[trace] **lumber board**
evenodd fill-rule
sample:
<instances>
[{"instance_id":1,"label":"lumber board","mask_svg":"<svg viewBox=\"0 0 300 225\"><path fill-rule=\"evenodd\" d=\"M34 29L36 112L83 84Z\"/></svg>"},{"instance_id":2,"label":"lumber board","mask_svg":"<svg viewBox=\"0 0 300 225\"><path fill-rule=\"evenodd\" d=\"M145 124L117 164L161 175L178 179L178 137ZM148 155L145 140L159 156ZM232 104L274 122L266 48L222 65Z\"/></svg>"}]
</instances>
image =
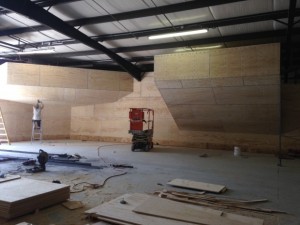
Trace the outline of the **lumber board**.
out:
<instances>
[{"instance_id":1,"label":"lumber board","mask_svg":"<svg viewBox=\"0 0 300 225\"><path fill-rule=\"evenodd\" d=\"M199 190L210 192L219 193L226 191L226 187L222 185L213 184L189 180L184 179L180 179L176 178L169 182L167 184L178 187L186 188L190 189Z\"/></svg>"},{"instance_id":2,"label":"lumber board","mask_svg":"<svg viewBox=\"0 0 300 225\"><path fill-rule=\"evenodd\" d=\"M262 225L264 224L264 220L259 218L254 217L250 217L232 213L229 213L223 212L222 217L228 218L234 220L240 221L250 225ZM204 201L199 202L194 200L190 200L185 198L173 196L169 194L164 194L164 197L171 200L180 202L192 204L205 206L208 207L215 207L210 203L208 203ZM222 206L220 205L216 205L217 208L223 207ZM227 206L223 206L224 207L227 208L228 208ZM239 210L239 208L236 209Z\"/></svg>"},{"instance_id":3,"label":"lumber board","mask_svg":"<svg viewBox=\"0 0 300 225\"><path fill-rule=\"evenodd\" d=\"M0 183L1 183L13 180L18 179L22 178L21 177L20 175L15 175L7 174L5 178L0 178Z\"/></svg>"},{"instance_id":4,"label":"lumber board","mask_svg":"<svg viewBox=\"0 0 300 225\"><path fill-rule=\"evenodd\" d=\"M150 197L140 205L133 210L135 212L147 215L155 216L174 220L178 221L187 222L198 224L213 225L246 225L246 223L240 221L232 220L227 217L224 217L220 215L216 215L198 210L196 207L186 204L172 201L165 199L154 197Z\"/></svg>"},{"instance_id":5,"label":"lumber board","mask_svg":"<svg viewBox=\"0 0 300 225\"><path fill-rule=\"evenodd\" d=\"M136 194L126 194L115 199L111 201L98 206L87 211L84 213L90 214L115 220L121 222L130 223L128 224L145 225L192 225L192 223L183 222L177 221L161 218L149 216L141 214L135 213L132 210L145 201L149 197L148 195L135 193ZM120 204L120 200L125 200L128 204Z\"/></svg>"}]
</instances>

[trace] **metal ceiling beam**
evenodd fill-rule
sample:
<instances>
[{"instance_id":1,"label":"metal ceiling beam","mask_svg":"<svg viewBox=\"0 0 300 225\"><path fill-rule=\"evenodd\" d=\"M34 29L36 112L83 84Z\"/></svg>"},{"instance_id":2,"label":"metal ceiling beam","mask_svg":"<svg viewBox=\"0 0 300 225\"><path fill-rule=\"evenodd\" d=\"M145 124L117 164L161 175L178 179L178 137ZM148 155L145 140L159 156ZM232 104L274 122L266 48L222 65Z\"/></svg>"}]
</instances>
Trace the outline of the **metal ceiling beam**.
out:
<instances>
[{"instance_id":1,"label":"metal ceiling beam","mask_svg":"<svg viewBox=\"0 0 300 225\"><path fill-rule=\"evenodd\" d=\"M50 7L56 5L68 3L73 2L80 1L82 0L36 0L38 1L34 1L34 3L42 7ZM0 9L0 15L7 14L9 14L11 11L3 9Z\"/></svg>"},{"instance_id":2,"label":"metal ceiling beam","mask_svg":"<svg viewBox=\"0 0 300 225\"><path fill-rule=\"evenodd\" d=\"M146 45L135 46L125 47L114 48L110 49L112 52L119 53L139 51L143 51L161 49L166 49L182 47L186 47L202 45L231 42L242 41L248 41L257 39L257 40L266 38L275 40L272 42L280 42L285 40L286 34L286 30L279 30L275 31L268 31L242 34L219 37L208 38L202 39L198 39L186 41L182 41L165 43ZM80 56L95 55L99 54L99 51L95 51L91 50L92 51L85 51L66 53L58 53L54 55L48 55L44 57L69 57ZM300 35L300 28L294 28L294 34ZM38 57L43 57L42 55Z\"/></svg>"},{"instance_id":3,"label":"metal ceiling beam","mask_svg":"<svg viewBox=\"0 0 300 225\"><path fill-rule=\"evenodd\" d=\"M132 64L113 52L87 36L76 29L50 13L45 10L39 6L34 4L29 0L0 0L0 5L8 9L26 16L43 24L65 35L75 39L88 46L96 50L104 53L121 66L125 70L135 78L140 81L142 78L142 71L136 66Z\"/></svg>"},{"instance_id":4,"label":"metal ceiling beam","mask_svg":"<svg viewBox=\"0 0 300 225\"><path fill-rule=\"evenodd\" d=\"M97 41L102 41L123 39L135 37L137 38L142 37L154 35L164 33L173 32L174 28L178 31L182 31L203 28L213 28L240 24L257 22L287 18L288 16L288 10L282 10L278 11L270 12L244 16L228 18L224 19L208 21L200 22L199 23L185 24L172 27L168 27L156 29L142 30L133 32L129 32L113 34L102 35L91 37L93 39ZM64 40L59 40L44 42L37 42L32 44L37 47L50 46L57 46L65 44L75 44L79 42L72 39L62 39ZM296 9L295 15L300 17L300 9ZM25 44L19 46L26 48Z\"/></svg>"},{"instance_id":5,"label":"metal ceiling beam","mask_svg":"<svg viewBox=\"0 0 300 225\"><path fill-rule=\"evenodd\" d=\"M246 0L203 0L199 1L195 0L197 1L192 1L163 6L144 9L126 12L119 13L110 15L101 16L97 17L85 18L69 21L67 23L73 26L82 26L86 25L104 23L131 19L140 18L148 16L152 16L164 14L195 9L224 4L244 1ZM36 26L21 28L12 29L4 30L0 32L0 36L16 35L27 32L40 31L49 30L48 26L39 25L41 26Z\"/></svg>"},{"instance_id":6,"label":"metal ceiling beam","mask_svg":"<svg viewBox=\"0 0 300 225\"><path fill-rule=\"evenodd\" d=\"M287 82L288 80L288 73L290 65L291 52L292 38L293 29L294 25L294 21L296 12L296 8L297 0L290 0L289 10L288 17L288 26L286 36L286 43L287 47L286 52L286 61L284 65L285 65L285 71L284 81Z\"/></svg>"}]
</instances>

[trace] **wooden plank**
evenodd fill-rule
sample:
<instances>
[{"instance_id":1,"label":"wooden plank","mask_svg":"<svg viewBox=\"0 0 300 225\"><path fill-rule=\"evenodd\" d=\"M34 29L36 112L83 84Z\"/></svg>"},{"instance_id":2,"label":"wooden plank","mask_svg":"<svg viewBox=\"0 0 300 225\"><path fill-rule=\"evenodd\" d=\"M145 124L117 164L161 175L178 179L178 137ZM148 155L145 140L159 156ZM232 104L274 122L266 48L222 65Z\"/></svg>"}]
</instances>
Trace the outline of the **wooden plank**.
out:
<instances>
[{"instance_id":1,"label":"wooden plank","mask_svg":"<svg viewBox=\"0 0 300 225\"><path fill-rule=\"evenodd\" d=\"M206 208L211 207L215 207L219 209L223 207L224 209L232 208L236 210L240 210L240 208L229 207L231 206L227 204L226 205L218 204L214 204L207 201L201 200L203 201L197 201L191 196L191 198L188 198L178 197L172 193L173 194L165 193L161 193L161 197L162 195L163 197L171 200L185 203L192 204L200 206L205 206ZM252 225L263 225L264 221L263 219L259 219L259 218L245 216L232 213L229 213L223 212L222 217L225 217L230 219L239 221ZM256 211L258 210L253 209Z\"/></svg>"},{"instance_id":2,"label":"wooden plank","mask_svg":"<svg viewBox=\"0 0 300 225\"><path fill-rule=\"evenodd\" d=\"M245 225L246 223L239 221L232 220L226 217L222 217L221 214L217 215L207 212L202 211L195 207L187 204L172 201L165 199L154 197L150 197L140 205L133 210L135 212L147 215L155 216L164 218L171 219L178 221L193 223L197 224L214 225Z\"/></svg>"},{"instance_id":3,"label":"wooden plank","mask_svg":"<svg viewBox=\"0 0 300 225\"><path fill-rule=\"evenodd\" d=\"M13 180L18 179L22 178L21 177L20 175L13 175L7 174L5 178L0 178L0 183L1 183Z\"/></svg>"},{"instance_id":4,"label":"wooden plank","mask_svg":"<svg viewBox=\"0 0 300 225\"><path fill-rule=\"evenodd\" d=\"M185 188L199 190L206 191L210 192L219 193L226 191L226 187L222 185L220 185L208 183L194 181L182 179L178 179L178 178L166 183L172 186L180 187Z\"/></svg>"},{"instance_id":5,"label":"wooden plank","mask_svg":"<svg viewBox=\"0 0 300 225\"><path fill-rule=\"evenodd\" d=\"M192 223L177 221L156 217L149 216L141 214L135 213L132 210L136 208L136 207L144 202L149 196L145 194L140 194L137 193L133 194L126 194L115 199L111 201L98 206L87 211L85 213L107 218L131 224L142 225L192 225ZM125 200L128 204L120 204L120 200Z\"/></svg>"}]
</instances>

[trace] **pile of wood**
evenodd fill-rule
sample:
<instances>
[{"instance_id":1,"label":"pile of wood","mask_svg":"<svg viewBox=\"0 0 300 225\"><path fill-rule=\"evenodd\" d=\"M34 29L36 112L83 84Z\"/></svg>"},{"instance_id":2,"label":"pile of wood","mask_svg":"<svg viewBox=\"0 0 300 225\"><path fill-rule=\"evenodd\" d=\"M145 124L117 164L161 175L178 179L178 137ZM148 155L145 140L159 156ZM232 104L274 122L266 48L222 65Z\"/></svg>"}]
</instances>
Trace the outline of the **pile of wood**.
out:
<instances>
[{"instance_id":1,"label":"pile of wood","mask_svg":"<svg viewBox=\"0 0 300 225\"><path fill-rule=\"evenodd\" d=\"M264 221L262 219L240 215L210 208L183 203L144 194L134 193L136 194L126 194L111 201L98 206L85 212L91 217L92 217L115 224L128 225L126 224L145 225L190 225L194 224L209 225L263 225Z\"/></svg>"},{"instance_id":2,"label":"pile of wood","mask_svg":"<svg viewBox=\"0 0 300 225\"><path fill-rule=\"evenodd\" d=\"M70 194L70 189L68 185L47 182L34 180L31 179L21 178L0 183L0 217L8 219L23 215L28 213L33 212L38 209L44 208L64 201L69 198Z\"/></svg>"},{"instance_id":3,"label":"pile of wood","mask_svg":"<svg viewBox=\"0 0 300 225\"><path fill-rule=\"evenodd\" d=\"M176 191L164 190L162 191L158 191L154 193L156 195L160 197L175 201L186 203L214 208L219 209L226 209L246 211L251 211L261 213L287 213L282 211L271 209L254 207L250 204L264 202L269 201L266 199L246 200L242 200L222 197L216 197L211 195L207 195L204 193L197 194L197 193L178 192Z\"/></svg>"}]
</instances>

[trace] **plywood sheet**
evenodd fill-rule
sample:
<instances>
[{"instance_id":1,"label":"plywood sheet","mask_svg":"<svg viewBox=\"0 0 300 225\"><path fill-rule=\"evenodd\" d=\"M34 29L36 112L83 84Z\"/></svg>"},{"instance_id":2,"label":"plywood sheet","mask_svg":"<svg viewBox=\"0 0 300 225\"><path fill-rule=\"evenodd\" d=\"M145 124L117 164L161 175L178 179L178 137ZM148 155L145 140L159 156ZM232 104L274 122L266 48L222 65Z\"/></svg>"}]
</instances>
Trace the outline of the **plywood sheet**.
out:
<instances>
[{"instance_id":1,"label":"plywood sheet","mask_svg":"<svg viewBox=\"0 0 300 225\"><path fill-rule=\"evenodd\" d=\"M0 184L0 217L7 218L13 218L33 211L39 209L64 201L69 198L70 194L69 186L61 184L57 184L48 182L34 180L23 178L19 179L6 182Z\"/></svg>"},{"instance_id":2,"label":"plywood sheet","mask_svg":"<svg viewBox=\"0 0 300 225\"><path fill-rule=\"evenodd\" d=\"M135 209L143 204L150 198L155 198L145 194L136 193L132 194L126 194L121 196L106 203L100 205L85 212L86 213L94 216L105 221L112 222L116 224L120 224L153 225L190 225L195 223L184 222L162 218L154 216L143 215L143 214L133 212ZM256 218L249 217L220 211L205 207L197 206L183 203L179 203L184 205L186 212L188 208L193 211L196 210L201 214L204 213L215 216L219 217L222 219L219 224L223 224L223 220L233 222L229 225L239 224L248 225L263 225L263 220ZM125 200L128 204L120 204L120 200ZM177 207L177 202L173 202L172 206ZM155 197L158 201L163 201L166 199L162 199ZM168 208L162 207L162 210L168 210ZM160 207L160 204L157 204L156 206Z\"/></svg>"},{"instance_id":3,"label":"plywood sheet","mask_svg":"<svg viewBox=\"0 0 300 225\"><path fill-rule=\"evenodd\" d=\"M243 77L244 85L258 85L256 86L263 85L279 85L280 83L280 76L278 75L274 76L260 76L252 77L254 76L247 77Z\"/></svg>"},{"instance_id":4,"label":"plywood sheet","mask_svg":"<svg viewBox=\"0 0 300 225\"><path fill-rule=\"evenodd\" d=\"M11 203L23 200L37 195L42 194L49 192L58 190L64 188L68 188L68 186L63 184L57 184L41 181L40 181L24 178L20 179L19 179L9 182L7 182L1 183L0 188L1 196L0 201L2 202L6 202Z\"/></svg>"},{"instance_id":5,"label":"plywood sheet","mask_svg":"<svg viewBox=\"0 0 300 225\"><path fill-rule=\"evenodd\" d=\"M187 188L191 189L200 190L216 193L220 193L226 191L226 187L224 185L220 185L208 183L201 182L189 180L183 179L179 179L177 178L167 183L170 185L178 187Z\"/></svg>"},{"instance_id":6,"label":"plywood sheet","mask_svg":"<svg viewBox=\"0 0 300 225\"><path fill-rule=\"evenodd\" d=\"M214 94L211 88L188 88L186 89L161 89L160 91L165 101L168 105L187 104L215 104Z\"/></svg>"},{"instance_id":7,"label":"plywood sheet","mask_svg":"<svg viewBox=\"0 0 300 225\"><path fill-rule=\"evenodd\" d=\"M0 183L6 182L17 179L20 179L22 177L19 175L14 175L8 174L4 177L6 178L0 178Z\"/></svg>"},{"instance_id":8,"label":"plywood sheet","mask_svg":"<svg viewBox=\"0 0 300 225\"><path fill-rule=\"evenodd\" d=\"M7 84L20 85L38 86L40 81L39 77L40 71L40 66L29 64L9 63L8 62L7 79Z\"/></svg>"},{"instance_id":9,"label":"plywood sheet","mask_svg":"<svg viewBox=\"0 0 300 225\"><path fill-rule=\"evenodd\" d=\"M211 81L212 87L216 87L233 86L242 86L244 85L242 77L227 77L225 78L212 78Z\"/></svg>"},{"instance_id":10,"label":"plywood sheet","mask_svg":"<svg viewBox=\"0 0 300 225\"><path fill-rule=\"evenodd\" d=\"M170 219L177 221L188 222L197 224L214 225L247 225L245 223L238 221L231 220L225 217L221 217L222 213L221 211L203 211L197 208L184 203L175 202L167 199L163 199L155 197L150 197L132 211L147 215L155 216Z\"/></svg>"},{"instance_id":11,"label":"plywood sheet","mask_svg":"<svg viewBox=\"0 0 300 225\"><path fill-rule=\"evenodd\" d=\"M267 44L263 45L251 46L244 47L242 52L241 59L242 76L251 76L272 75L276 75L280 74L280 45L278 44Z\"/></svg>"},{"instance_id":12,"label":"plywood sheet","mask_svg":"<svg viewBox=\"0 0 300 225\"><path fill-rule=\"evenodd\" d=\"M279 86L277 85L263 85L259 86L253 86L231 87L215 87L214 90L216 100L217 104L279 104Z\"/></svg>"},{"instance_id":13,"label":"plywood sheet","mask_svg":"<svg viewBox=\"0 0 300 225\"><path fill-rule=\"evenodd\" d=\"M107 71L103 72L102 70L102 73L93 73L88 75L88 89L103 90L119 90L120 81L119 78L119 74L115 73L116 72Z\"/></svg>"},{"instance_id":14,"label":"plywood sheet","mask_svg":"<svg viewBox=\"0 0 300 225\"><path fill-rule=\"evenodd\" d=\"M133 82L133 77L128 74L124 73L121 73L119 77L120 81L119 84L120 82L119 89L120 91L133 92L133 86L134 80Z\"/></svg>"},{"instance_id":15,"label":"plywood sheet","mask_svg":"<svg viewBox=\"0 0 300 225\"><path fill-rule=\"evenodd\" d=\"M201 79L195 79L181 80L181 81L183 88L190 88L205 87L209 87L213 86L211 84L211 79L209 78L205 78Z\"/></svg>"},{"instance_id":16,"label":"plywood sheet","mask_svg":"<svg viewBox=\"0 0 300 225\"><path fill-rule=\"evenodd\" d=\"M205 78L209 77L209 51L199 51L197 52L188 52L184 53L170 54L155 56L154 61L155 80L166 80L189 79L194 79Z\"/></svg>"},{"instance_id":17,"label":"plywood sheet","mask_svg":"<svg viewBox=\"0 0 300 225\"><path fill-rule=\"evenodd\" d=\"M210 76L211 78L222 77L237 77L241 76L241 51L244 51L243 50L242 46L241 48L231 48L219 49L210 51Z\"/></svg>"},{"instance_id":18,"label":"plywood sheet","mask_svg":"<svg viewBox=\"0 0 300 225\"><path fill-rule=\"evenodd\" d=\"M145 201L149 197L144 194L126 194L111 201L98 206L87 211L85 213L103 217L110 219L116 220L122 222L139 225L178 225L192 225L192 223L181 222L179 221L174 221L167 219L155 217L134 213L132 210ZM128 204L120 204L120 200L125 200Z\"/></svg>"},{"instance_id":19,"label":"plywood sheet","mask_svg":"<svg viewBox=\"0 0 300 225\"><path fill-rule=\"evenodd\" d=\"M53 71L49 74L50 73L41 73L40 78L40 86L51 87L74 88L76 88L87 89L87 77L88 76L83 73L73 73L65 69L61 68L57 69L54 69L57 71Z\"/></svg>"},{"instance_id":20,"label":"plywood sheet","mask_svg":"<svg viewBox=\"0 0 300 225\"><path fill-rule=\"evenodd\" d=\"M157 82L156 80L156 85L158 88L162 88L166 89L171 88L182 88L182 84L180 80L167 80L169 81L163 80L158 80Z\"/></svg>"}]
</instances>

